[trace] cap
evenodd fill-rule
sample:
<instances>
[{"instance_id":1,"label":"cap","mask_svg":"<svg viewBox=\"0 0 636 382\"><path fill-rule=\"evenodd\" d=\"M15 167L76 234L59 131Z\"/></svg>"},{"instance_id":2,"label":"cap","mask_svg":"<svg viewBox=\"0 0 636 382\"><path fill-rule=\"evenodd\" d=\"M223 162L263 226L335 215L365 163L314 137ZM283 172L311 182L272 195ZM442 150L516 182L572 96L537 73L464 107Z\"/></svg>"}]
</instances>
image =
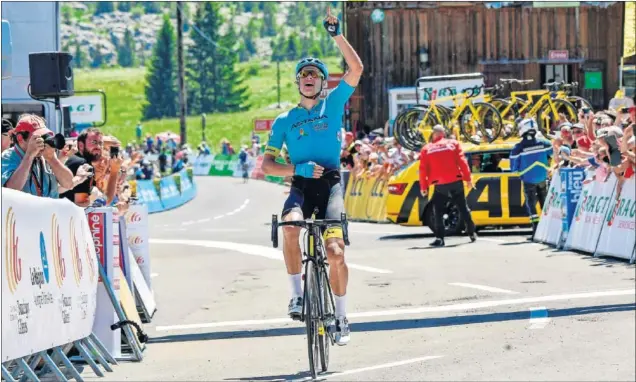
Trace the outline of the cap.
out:
<instances>
[{"instance_id":1,"label":"cap","mask_svg":"<svg viewBox=\"0 0 636 382\"><path fill-rule=\"evenodd\" d=\"M440 124L436 124L438 125L433 126L432 131L435 132L439 132L446 133L446 129Z\"/></svg>"},{"instance_id":2,"label":"cap","mask_svg":"<svg viewBox=\"0 0 636 382\"><path fill-rule=\"evenodd\" d=\"M361 145L364 143L360 140L356 140L354 143L354 145Z\"/></svg>"},{"instance_id":3,"label":"cap","mask_svg":"<svg viewBox=\"0 0 636 382\"><path fill-rule=\"evenodd\" d=\"M572 129L584 129L584 125L581 123L576 123L572 125Z\"/></svg>"},{"instance_id":4,"label":"cap","mask_svg":"<svg viewBox=\"0 0 636 382\"><path fill-rule=\"evenodd\" d=\"M571 123L566 121L566 122L561 123L558 127L558 129L563 130L569 131L572 127L572 125Z\"/></svg>"},{"instance_id":5,"label":"cap","mask_svg":"<svg viewBox=\"0 0 636 382\"><path fill-rule=\"evenodd\" d=\"M46 127L43 121L38 120L39 117L31 116L27 116L20 119L17 124L14 130L16 134L17 133L26 132L30 135L37 130L44 129L41 135L46 134L53 134L53 132Z\"/></svg>"}]
</instances>

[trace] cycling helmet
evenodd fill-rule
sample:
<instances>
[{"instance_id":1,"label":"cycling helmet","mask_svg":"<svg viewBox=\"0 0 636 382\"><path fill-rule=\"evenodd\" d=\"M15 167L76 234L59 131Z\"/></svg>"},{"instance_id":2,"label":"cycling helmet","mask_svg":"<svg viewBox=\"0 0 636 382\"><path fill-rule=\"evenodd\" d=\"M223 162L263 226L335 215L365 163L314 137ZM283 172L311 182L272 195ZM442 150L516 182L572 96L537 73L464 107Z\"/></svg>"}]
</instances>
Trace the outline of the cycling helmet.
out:
<instances>
[{"instance_id":1,"label":"cycling helmet","mask_svg":"<svg viewBox=\"0 0 636 382\"><path fill-rule=\"evenodd\" d=\"M297 64L296 67L296 77L302 69L307 66L314 66L320 70L324 76L326 81L328 78L328 71L327 67L323 62L316 58L309 57L301 59Z\"/></svg>"},{"instance_id":2,"label":"cycling helmet","mask_svg":"<svg viewBox=\"0 0 636 382\"><path fill-rule=\"evenodd\" d=\"M528 133L533 132L534 132L535 135L537 131L537 123L534 119L530 118L522 120L518 125L519 129L519 136L523 136Z\"/></svg>"}]
</instances>

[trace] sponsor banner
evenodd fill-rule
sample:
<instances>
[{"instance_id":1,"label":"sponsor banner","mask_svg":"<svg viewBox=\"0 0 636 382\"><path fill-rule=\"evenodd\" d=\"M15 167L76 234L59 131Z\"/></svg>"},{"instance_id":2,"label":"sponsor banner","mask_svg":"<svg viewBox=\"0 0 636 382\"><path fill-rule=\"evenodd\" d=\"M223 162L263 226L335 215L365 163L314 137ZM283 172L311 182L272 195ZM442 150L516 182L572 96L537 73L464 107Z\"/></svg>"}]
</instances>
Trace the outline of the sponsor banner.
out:
<instances>
[{"instance_id":1,"label":"sponsor banner","mask_svg":"<svg viewBox=\"0 0 636 382\"><path fill-rule=\"evenodd\" d=\"M0 357L3 362L23 357L86 337L91 334L96 315L98 273L96 251L84 210L65 199L40 198L18 191L2 188L2 313L2 344Z\"/></svg>"},{"instance_id":2,"label":"sponsor banner","mask_svg":"<svg viewBox=\"0 0 636 382\"><path fill-rule=\"evenodd\" d=\"M137 180L136 185L137 195L140 203L148 206L149 213L157 212L164 209L161 199L160 199L153 181L149 180Z\"/></svg>"},{"instance_id":3,"label":"sponsor banner","mask_svg":"<svg viewBox=\"0 0 636 382\"><path fill-rule=\"evenodd\" d=\"M238 162L238 155L215 155L210 168L208 175L217 176L232 176Z\"/></svg>"},{"instance_id":4,"label":"sponsor banner","mask_svg":"<svg viewBox=\"0 0 636 382\"><path fill-rule=\"evenodd\" d=\"M561 237L563 224L562 196L562 185L560 173L555 173L550 184L546 197L543 210L541 212L540 220L534 236L534 240L553 245L557 245Z\"/></svg>"},{"instance_id":5,"label":"sponsor banner","mask_svg":"<svg viewBox=\"0 0 636 382\"><path fill-rule=\"evenodd\" d=\"M73 96L61 99L62 106L70 106L70 113L71 120L75 123L87 123L100 122L104 120L102 102L102 96L98 95L89 95L85 96Z\"/></svg>"},{"instance_id":6,"label":"sponsor banner","mask_svg":"<svg viewBox=\"0 0 636 382\"><path fill-rule=\"evenodd\" d=\"M625 259L632 259L634 255L634 250L636 243L636 178L633 177L624 183L619 197L614 203L613 208L609 208L603 223L602 231L595 254L617 257Z\"/></svg>"},{"instance_id":7,"label":"sponsor banner","mask_svg":"<svg viewBox=\"0 0 636 382\"><path fill-rule=\"evenodd\" d=\"M585 170L581 168L565 168L559 169L559 173L561 180L561 198L562 220L562 233L567 235L583 188L583 182L585 179Z\"/></svg>"},{"instance_id":8,"label":"sponsor banner","mask_svg":"<svg viewBox=\"0 0 636 382\"><path fill-rule=\"evenodd\" d=\"M135 261L142 273L147 285L151 288L151 262L149 248L149 216L147 206L143 205L131 205L126 213L126 225L128 237L128 244L134 257Z\"/></svg>"},{"instance_id":9,"label":"sponsor banner","mask_svg":"<svg viewBox=\"0 0 636 382\"><path fill-rule=\"evenodd\" d=\"M256 157L255 164L254 168L251 174L251 178L261 180L265 179L264 178L264 174L262 170L263 155L258 155L260 156Z\"/></svg>"},{"instance_id":10,"label":"sponsor banner","mask_svg":"<svg viewBox=\"0 0 636 382\"><path fill-rule=\"evenodd\" d=\"M192 199L196 196L196 187L192 180L188 174L187 170L184 168L179 172L180 178L180 186L181 198L183 203Z\"/></svg>"},{"instance_id":11,"label":"sponsor banner","mask_svg":"<svg viewBox=\"0 0 636 382\"><path fill-rule=\"evenodd\" d=\"M264 175L264 180L269 182L281 184L284 184L284 177L278 176ZM280 156L275 159L276 163L286 164L285 160L281 157Z\"/></svg>"},{"instance_id":12,"label":"sponsor banner","mask_svg":"<svg viewBox=\"0 0 636 382\"><path fill-rule=\"evenodd\" d=\"M255 119L254 122L254 133L263 133L263 132L267 133L271 131L274 120L272 119Z\"/></svg>"},{"instance_id":13,"label":"sponsor banner","mask_svg":"<svg viewBox=\"0 0 636 382\"><path fill-rule=\"evenodd\" d=\"M180 194L173 176L168 176L160 179L160 193L161 203L164 210L172 209L184 203Z\"/></svg>"},{"instance_id":14,"label":"sponsor banner","mask_svg":"<svg viewBox=\"0 0 636 382\"><path fill-rule=\"evenodd\" d=\"M195 158L193 165L193 175L208 175L214 159L214 155L200 155Z\"/></svg>"},{"instance_id":15,"label":"sponsor banner","mask_svg":"<svg viewBox=\"0 0 636 382\"><path fill-rule=\"evenodd\" d=\"M597 181L590 182L585 185L578 204L575 213L566 244L566 249L575 249L591 253L595 252L598 242L607 214L615 206L615 198L614 194L617 181L615 175L610 175L607 181L603 182Z\"/></svg>"},{"instance_id":16,"label":"sponsor banner","mask_svg":"<svg viewBox=\"0 0 636 382\"><path fill-rule=\"evenodd\" d=\"M119 301L120 295L119 287L115 288L115 285L119 286L119 273L117 270L120 261L119 252L114 250L115 233L113 228L118 228L112 224L114 208L106 207L94 209L87 213L87 218L89 223L89 227L95 248L96 256L100 263L112 288L116 299ZM116 358L121 356L121 329L111 330L110 326L119 321L109 295L102 278L100 276L97 291L96 317L93 326L93 332L99 339L110 353Z\"/></svg>"}]
</instances>

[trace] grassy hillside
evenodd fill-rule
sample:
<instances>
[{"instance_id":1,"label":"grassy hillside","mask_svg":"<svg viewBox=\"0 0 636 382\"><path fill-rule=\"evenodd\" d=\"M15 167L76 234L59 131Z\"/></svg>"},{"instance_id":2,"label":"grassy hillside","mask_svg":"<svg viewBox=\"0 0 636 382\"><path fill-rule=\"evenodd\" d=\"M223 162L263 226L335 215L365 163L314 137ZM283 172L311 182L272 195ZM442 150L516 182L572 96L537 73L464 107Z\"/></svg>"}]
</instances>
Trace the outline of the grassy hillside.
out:
<instances>
[{"instance_id":1,"label":"grassy hillside","mask_svg":"<svg viewBox=\"0 0 636 382\"><path fill-rule=\"evenodd\" d=\"M141 109L145 99L144 87L146 71L142 68L132 68L128 69L114 68L113 69L75 70L75 90L104 90L107 97L107 124L102 129L108 134L112 134L124 142L134 141L135 137L135 127L141 116ZM260 63L252 62L238 65L251 74L246 76L246 83L249 89L251 109L246 112L207 114L205 134L209 144L216 148L221 138L228 138L236 148L238 143L248 143L253 126L253 119L275 117L283 110L275 108L277 100L276 64L262 68ZM281 62L281 103L288 102L296 105L299 96L293 82L294 62ZM169 130L179 133L179 118L143 121L144 133L157 133ZM192 146L198 145L202 139L201 116L188 116L187 121L188 142ZM325 60L332 73L341 72L341 58L329 58Z\"/></svg>"}]
</instances>

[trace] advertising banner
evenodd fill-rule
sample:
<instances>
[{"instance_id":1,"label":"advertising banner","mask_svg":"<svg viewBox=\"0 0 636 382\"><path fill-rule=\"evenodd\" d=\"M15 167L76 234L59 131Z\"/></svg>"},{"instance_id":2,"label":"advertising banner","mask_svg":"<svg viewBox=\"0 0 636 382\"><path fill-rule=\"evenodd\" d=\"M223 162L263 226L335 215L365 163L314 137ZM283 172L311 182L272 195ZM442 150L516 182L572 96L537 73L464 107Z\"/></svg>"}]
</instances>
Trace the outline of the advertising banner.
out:
<instances>
[{"instance_id":1,"label":"advertising banner","mask_svg":"<svg viewBox=\"0 0 636 382\"><path fill-rule=\"evenodd\" d=\"M3 362L23 357L91 335L96 314L98 273L96 252L88 222L83 209L64 199L42 198L3 187L2 194L2 285L1 289L2 319L2 344L0 357Z\"/></svg>"},{"instance_id":2,"label":"advertising banner","mask_svg":"<svg viewBox=\"0 0 636 382\"><path fill-rule=\"evenodd\" d=\"M561 237L563 225L563 211L561 206L562 202L562 185L560 173L555 173L551 181L546 198L543 210L541 212L540 220L536 231L534 237L535 240L541 242L554 245L557 245Z\"/></svg>"},{"instance_id":3,"label":"advertising banner","mask_svg":"<svg viewBox=\"0 0 636 382\"><path fill-rule=\"evenodd\" d=\"M585 170L581 168L563 168L558 170L561 180L561 198L562 220L562 233L559 245L565 244L565 239L567 236L583 187L583 182L585 179Z\"/></svg>"},{"instance_id":4,"label":"advertising banner","mask_svg":"<svg viewBox=\"0 0 636 382\"><path fill-rule=\"evenodd\" d=\"M209 175L211 167L214 160L214 155L200 155L195 158L193 166L193 175Z\"/></svg>"},{"instance_id":5,"label":"advertising banner","mask_svg":"<svg viewBox=\"0 0 636 382\"><path fill-rule=\"evenodd\" d=\"M160 179L160 197L162 206L164 210L175 208L183 203L181 196L176 184L173 176L168 176Z\"/></svg>"},{"instance_id":6,"label":"advertising banner","mask_svg":"<svg viewBox=\"0 0 636 382\"><path fill-rule=\"evenodd\" d=\"M140 203L148 206L149 213L151 213L163 210L163 206L161 200L158 195L157 190L152 180L137 180L136 183L137 195Z\"/></svg>"},{"instance_id":7,"label":"advertising banner","mask_svg":"<svg viewBox=\"0 0 636 382\"><path fill-rule=\"evenodd\" d=\"M620 196L615 202L613 208L608 209L596 251L596 255L617 257L625 259L633 259L636 242L636 178L632 177L623 184Z\"/></svg>"},{"instance_id":8,"label":"advertising banner","mask_svg":"<svg viewBox=\"0 0 636 382\"><path fill-rule=\"evenodd\" d=\"M183 202L193 199L196 194L196 186L192 181L186 169L182 169L179 173L180 177L180 186L181 198Z\"/></svg>"},{"instance_id":9,"label":"advertising banner","mask_svg":"<svg viewBox=\"0 0 636 382\"><path fill-rule=\"evenodd\" d=\"M215 176L232 176L237 163L238 163L238 159L236 155L222 155L219 154L215 155L210 168L208 175Z\"/></svg>"},{"instance_id":10,"label":"advertising banner","mask_svg":"<svg viewBox=\"0 0 636 382\"><path fill-rule=\"evenodd\" d=\"M128 245L131 251L135 261L142 273L147 285L151 288L151 265L149 241L149 217L147 205L131 205L125 215L127 232Z\"/></svg>"}]
</instances>

